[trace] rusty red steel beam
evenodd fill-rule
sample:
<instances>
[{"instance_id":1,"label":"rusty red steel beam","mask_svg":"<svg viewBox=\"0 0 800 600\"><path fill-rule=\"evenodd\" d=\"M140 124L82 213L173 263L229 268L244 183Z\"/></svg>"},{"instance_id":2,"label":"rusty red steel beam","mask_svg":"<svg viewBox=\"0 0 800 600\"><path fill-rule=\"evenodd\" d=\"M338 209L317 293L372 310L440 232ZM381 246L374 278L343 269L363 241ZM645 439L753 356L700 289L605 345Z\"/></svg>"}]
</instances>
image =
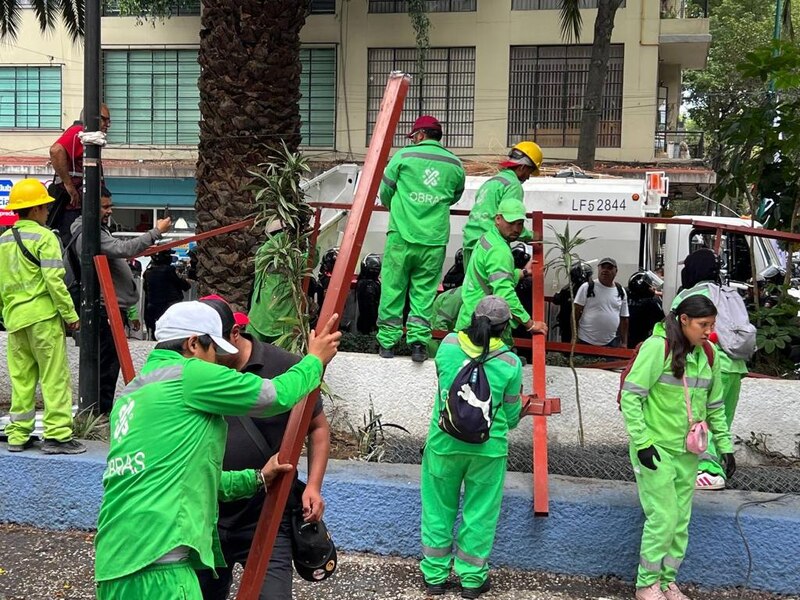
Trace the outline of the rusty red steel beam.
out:
<instances>
[{"instance_id":1,"label":"rusty red steel beam","mask_svg":"<svg viewBox=\"0 0 800 600\"><path fill-rule=\"evenodd\" d=\"M127 384L136 376L127 340L114 285L106 255L95 255L94 263L106 308L124 382Z\"/></svg>"},{"instance_id":2,"label":"rusty red steel beam","mask_svg":"<svg viewBox=\"0 0 800 600\"><path fill-rule=\"evenodd\" d=\"M144 257L193 242L202 240L249 227L255 225L255 219L251 218L246 220L220 227L185 238L176 240L163 244L151 246L132 258Z\"/></svg>"},{"instance_id":3,"label":"rusty red steel beam","mask_svg":"<svg viewBox=\"0 0 800 600\"><path fill-rule=\"evenodd\" d=\"M341 314L375 202L381 178L392 144L392 140L409 86L410 77L401 73L392 73L386 86L381 106L354 199L353 208L348 220L327 293L317 322L325 324L334 314ZM274 542L294 478L293 472L279 476L270 486L258 523L236 600L256 600L260 592L271 555ZM303 443L319 393L318 389L292 409L279 453L279 462L297 465Z\"/></svg>"}]
</instances>

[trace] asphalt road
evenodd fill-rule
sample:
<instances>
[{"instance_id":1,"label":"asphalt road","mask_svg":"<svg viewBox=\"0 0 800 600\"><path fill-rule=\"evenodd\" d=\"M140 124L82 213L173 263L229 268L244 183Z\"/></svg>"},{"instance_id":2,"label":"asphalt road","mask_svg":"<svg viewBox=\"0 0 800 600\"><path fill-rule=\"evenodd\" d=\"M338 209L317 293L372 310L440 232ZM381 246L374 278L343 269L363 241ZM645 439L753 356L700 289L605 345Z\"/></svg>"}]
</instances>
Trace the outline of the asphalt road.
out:
<instances>
[{"instance_id":1,"label":"asphalt road","mask_svg":"<svg viewBox=\"0 0 800 600\"><path fill-rule=\"evenodd\" d=\"M93 580L93 534L75 531L55 532L12 525L0 525L0 600L86 600L95 598ZM296 581L295 600L421 600L425 598L416 560L351 553L339 553L340 565L335 577L318 584ZM493 590L481 597L487 600L620 600L633 598L632 584L609 578L588 578L502 569L492 570ZM688 585L684 590L695 600L785 600L789 597L753 591L696 589ZM454 590L443 598L460 598Z\"/></svg>"}]
</instances>

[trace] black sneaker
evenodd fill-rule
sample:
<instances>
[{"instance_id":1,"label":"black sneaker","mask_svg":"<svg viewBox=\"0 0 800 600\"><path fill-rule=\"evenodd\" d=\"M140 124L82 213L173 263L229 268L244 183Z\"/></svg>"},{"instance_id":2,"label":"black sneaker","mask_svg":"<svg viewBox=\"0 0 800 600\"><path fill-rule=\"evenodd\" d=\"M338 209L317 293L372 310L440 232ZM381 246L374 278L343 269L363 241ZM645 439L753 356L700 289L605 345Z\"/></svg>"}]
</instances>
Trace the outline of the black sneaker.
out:
<instances>
[{"instance_id":1,"label":"black sneaker","mask_svg":"<svg viewBox=\"0 0 800 600\"><path fill-rule=\"evenodd\" d=\"M378 353L380 357L390 359L390 358L394 358L394 353L392 348L386 348L382 346L379 346L379 350Z\"/></svg>"},{"instance_id":2,"label":"black sneaker","mask_svg":"<svg viewBox=\"0 0 800 600\"><path fill-rule=\"evenodd\" d=\"M491 588L490 582L487 576L487 578L482 585L476 588L466 588L462 586L461 598L466 599L476 599L484 593L488 592Z\"/></svg>"},{"instance_id":3,"label":"black sneaker","mask_svg":"<svg viewBox=\"0 0 800 600\"><path fill-rule=\"evenodd\" d=\"M61 441L50 439L45 439L42 448L42 452L46 454L78 454L86 452L86 447L79 442L73 439L66 441Z\"/></svg>"},{"instance_id":4,"label":"black sneaker","mask_svg":"<svg viewBox=\"0 0 800 600\"><path fill-rule=\"evenodd\" d=\"M15 444L7 443L7 450L10 452L21 452L25 450L30 449L34 444L34 439L30 438L22 444Z\"/></svg>"},{"instance_id":5,"label":"black sneaker","mask_svg":"<svg viewBox=\"0 0 800 600\"><path fill-rule=\"evenodd\" d=\"M419 343L416 343L411 345L411 358L413 362L417 363L421 363L425 361L428 357L426 349L424 345Z\"/></svg>"},{"instance_id":6,"label":"black sneaker","mask_svg":"<svg viewBox=\"0 0 800 600\"><path fill-rule=\"evenodd\" d=\"M439 583L435 584L431 584L425 581L425 586L426 592L428 596L439 596L443 595L447 592L448 588L448 582L446 581Z\"/></svg>"}]
</instances>

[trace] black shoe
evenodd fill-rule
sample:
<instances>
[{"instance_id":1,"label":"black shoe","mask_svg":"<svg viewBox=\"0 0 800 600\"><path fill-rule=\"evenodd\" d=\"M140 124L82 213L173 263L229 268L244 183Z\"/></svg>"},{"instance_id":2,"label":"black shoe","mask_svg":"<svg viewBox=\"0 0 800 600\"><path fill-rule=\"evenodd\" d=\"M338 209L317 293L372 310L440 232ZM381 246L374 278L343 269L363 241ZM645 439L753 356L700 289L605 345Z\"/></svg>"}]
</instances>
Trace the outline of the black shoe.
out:
<instances>
[{"instance_id":1,"label":"black shoe","mask_svg":"<svg viewBox=\"0 0 800 600\"><path fill-rule=\"evenodd\" d=\"M86 447L79 442L73 439L66 441L61 441L50 439L45 439L42 448L42 452L46 454L78 454L86 452Z\"/></svg>"},{"instance_id":2,"label":"black shoe","mask_svg":"<svg viewBox=\"0 0 800 600\"><path fill-rule=\"evenodd\" d=\"M439 596L443 595L447 592L448 588L447 581L436 584L430 584L426 581L425 584L426 592L428 596Z\"/></svg>"},{"instance_id":3,"label":"black shoe","mask_svg":"<svg viewBox=\"0 0 800 600\"><path fill-rule=\"evenodd\" d=\"M31 437L22 444L14 444L8 443L7 448L8 452L21 452L25 450L29 449L34 446L34 441Z\"/></svg>"},{"instance_id":4,"label":"black shoe","mask_svg":"<svg viewBox=\"0 0 800 600\"><path fill-rule=\"evenodd\" d=\"M476 599L484 593L488 592L491 588L490 582L487 576L487 578L480 587L474 588L466 588L462 586L461 598L468 599Z\"/></svg>"},{"instance_id":5,"label":"black shoe","mask_svg":"<svg viewBox=\"0 0 800 600\"><path fill-rule=\"evenodd\" d=\"M424 345L419 343L416 343L411 345L411 358L413 362L417 363L421 363L425 361L428 357L426 349Z\"/></svg>"},{"instance_id":6,"label":"black shoe","mask_svg":"<svg viewBox=\"0 0 800 600\"><path fill-rule=\"evenodd\" d=\"M380 357L385 358L394 358L394 353L392 348L386 348L382 346L379 346L379 350L378 353Z\"/></svg>"}]
</instances>

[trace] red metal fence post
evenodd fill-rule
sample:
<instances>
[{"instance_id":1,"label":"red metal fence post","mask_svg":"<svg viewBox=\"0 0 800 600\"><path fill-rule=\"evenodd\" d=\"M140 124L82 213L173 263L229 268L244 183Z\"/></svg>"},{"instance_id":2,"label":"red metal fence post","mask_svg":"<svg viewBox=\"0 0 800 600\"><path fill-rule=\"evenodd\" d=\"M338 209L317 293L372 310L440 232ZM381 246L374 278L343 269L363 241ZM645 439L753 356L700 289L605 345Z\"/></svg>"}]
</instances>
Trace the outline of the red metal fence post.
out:
<instances>
[{"instance_id":1,"label":"red metal fence post","mask_svg":"<svg viewBox=\"0 0 800 600\"><path fill-rule=\"evenodd\" d=\"M107 257L103 255L95 255L94 261L110 324L116 350L125 384L129 383L135 376L135 372L120 311Z\"/></svg>"}]
</instances>

